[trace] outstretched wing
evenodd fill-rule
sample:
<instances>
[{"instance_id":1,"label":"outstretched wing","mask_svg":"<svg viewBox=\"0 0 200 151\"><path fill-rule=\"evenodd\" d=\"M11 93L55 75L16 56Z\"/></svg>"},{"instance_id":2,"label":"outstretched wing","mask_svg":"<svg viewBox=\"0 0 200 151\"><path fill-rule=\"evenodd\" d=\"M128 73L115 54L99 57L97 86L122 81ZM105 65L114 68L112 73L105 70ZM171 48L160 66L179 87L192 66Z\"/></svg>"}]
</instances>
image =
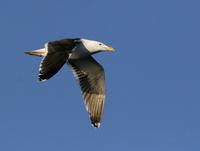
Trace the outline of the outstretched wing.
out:
<instances>
[{"instance_id":1,"label":"outstretched wing","mask_svg":"<svg viewBox=\"0 0 200 151\"><path fill-rule=\"evenodd\" d=\"M40 65L39 72L39 79L40 81L44 81L49 79L57 73L62 67L66 62L68 58L70 53L71 53L73 49L76 45L75 40L77 39L64 39L62 40L50 42L46 44L45 43L45 48L47 52L46 57L45 55Z\"/></svg>"},{"instance_id":2,"label":"outstretched wing","mask_svg":"<svg viewBox=\"0 0 200 151\"><path fill-rule=\"evenodd\" d=\"M81 88L82 94L86 108L90 116L91 121L94 127L100 127L100 124L102 117L104 107L105 93L105 78L104 71L103 67L90 56L89 57L81 59L75 60L69 60L68 62L69 64L72 68L74 75L79 82Z\"/></svg>"}]
</instances>

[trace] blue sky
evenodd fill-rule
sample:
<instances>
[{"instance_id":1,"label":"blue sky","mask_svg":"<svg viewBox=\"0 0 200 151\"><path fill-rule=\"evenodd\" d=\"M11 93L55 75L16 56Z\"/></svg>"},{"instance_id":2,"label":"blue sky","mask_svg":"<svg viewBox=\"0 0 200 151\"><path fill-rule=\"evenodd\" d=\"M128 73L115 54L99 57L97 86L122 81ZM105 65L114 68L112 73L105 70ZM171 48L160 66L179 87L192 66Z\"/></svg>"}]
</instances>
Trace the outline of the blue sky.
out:
<instances>
[{"instance_id":1,"label":"blue sky","mask_svg":"<svg viewBox=\"0 0 200 151\"><path fill-rule=\"evenodd\" d=\"M0 0L0 17L1 23L0 27L1 54L0 65L1 69L0 88L0 151L45 151L87 150L144 151L200 151L200 109L200 37L199 0L170 0L166 1L154 0L103 0L99 1L95 0L34 0L20 0L16 1L6 0ZM110 45L116 49L116 53L106 53L96 54L95 58L104 66L106 72L107 94L103 122L100 129L94 129L91 125L81 97L79 87L67 65L52 79L43 83L37 81L38 68L41 58L31 57L24 55L24 51L41 48L45 42L68 37L81 37L98 40Z\"/></svg>"}]
</instances>

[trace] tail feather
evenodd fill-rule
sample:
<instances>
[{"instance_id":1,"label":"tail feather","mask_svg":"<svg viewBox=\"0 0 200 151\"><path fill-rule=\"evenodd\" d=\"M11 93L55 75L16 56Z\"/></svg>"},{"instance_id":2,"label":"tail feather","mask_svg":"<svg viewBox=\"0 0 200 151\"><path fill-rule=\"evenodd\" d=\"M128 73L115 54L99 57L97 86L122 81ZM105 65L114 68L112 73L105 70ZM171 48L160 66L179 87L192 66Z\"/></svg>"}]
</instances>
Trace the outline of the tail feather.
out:
<instances>
[{"instance_id":1,"label":"tail feather","mask_svg":"<svg viewBox=\"0 0 200 151\"><path fill-rule=\"evenodd\" d=\"M36 56L42 57L46 55L46 51L47 52L45 48L40 49L31 51L29 51L25 52L25 54Z\"/></svg>"}]
</instances>

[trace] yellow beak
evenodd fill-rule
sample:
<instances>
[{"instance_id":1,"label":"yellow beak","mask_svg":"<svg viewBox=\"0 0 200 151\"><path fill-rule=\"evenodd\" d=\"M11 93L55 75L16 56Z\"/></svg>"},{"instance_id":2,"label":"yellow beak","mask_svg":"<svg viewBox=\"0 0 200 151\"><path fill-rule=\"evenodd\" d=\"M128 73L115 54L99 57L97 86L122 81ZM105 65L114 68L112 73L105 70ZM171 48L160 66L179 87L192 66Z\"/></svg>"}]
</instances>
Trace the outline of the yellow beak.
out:
<instances>
[{"instance_id":1,"label":"yellow beak","mask_svg":"<svg viewBox=\"0 0 200 151\"><path fill-rule=\"evenodd\" d=\"M109 47L108 45L107 49L108 51L113 52L116 50L112 47Z\"/></svg>"}]
</instances>

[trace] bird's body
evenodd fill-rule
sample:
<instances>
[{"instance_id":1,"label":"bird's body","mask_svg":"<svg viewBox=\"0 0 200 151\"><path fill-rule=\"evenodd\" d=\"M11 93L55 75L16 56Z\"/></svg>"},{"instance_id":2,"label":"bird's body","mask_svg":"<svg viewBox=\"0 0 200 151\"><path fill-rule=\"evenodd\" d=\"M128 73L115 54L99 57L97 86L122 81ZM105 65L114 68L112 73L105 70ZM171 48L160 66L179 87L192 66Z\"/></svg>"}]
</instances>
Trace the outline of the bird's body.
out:
<instances>
[{"instance_id":1,"label":"bird's body","mask_svg":"<svg viewBox=\"0 0 200 151\"><path fill-rule=\"evenodd\" d=\"M92 54L102 51L111 51L115 50L111 47L109 47L104 44L100 42L86 39L75 38L73 39L65 39L49 42L45 44L45 48L40 49L28 52L25 53L37 56L42 56L43 58L39 70L39 81L45 81L49 79L57 73L62 67L66 62L70 66L76 78L79 82L81 88L82 94L86 108L89 113L91 121L94 127L99 128L103 112L105 96L105 79L104 70L102 66L92 58Z\"/></svg>"}]
</instances>

